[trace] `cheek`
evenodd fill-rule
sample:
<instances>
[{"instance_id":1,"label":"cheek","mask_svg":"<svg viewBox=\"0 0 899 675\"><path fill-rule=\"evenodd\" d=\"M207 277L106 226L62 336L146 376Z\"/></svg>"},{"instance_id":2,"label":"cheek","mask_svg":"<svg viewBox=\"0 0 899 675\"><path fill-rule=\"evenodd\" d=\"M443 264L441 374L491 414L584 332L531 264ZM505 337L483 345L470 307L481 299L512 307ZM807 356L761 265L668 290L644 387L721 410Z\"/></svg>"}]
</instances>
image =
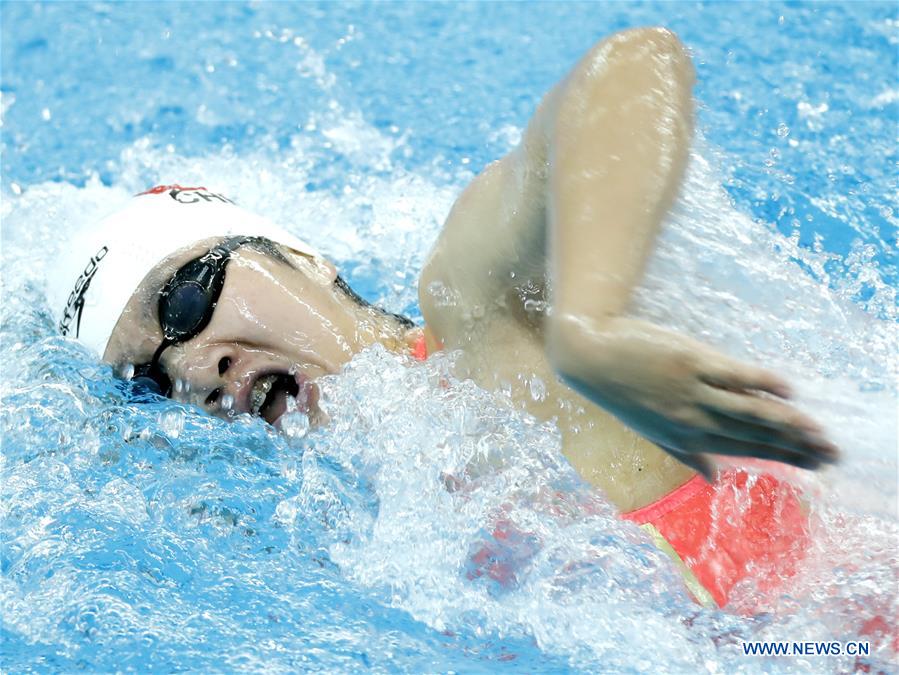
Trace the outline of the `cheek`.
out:
<instances>
[{"instance_id":1,"label":"cheek","mask_svg":"<svg viewBox=\"0 0 899 675\"><path fill-rule=\"evenodd\" d=\"M263 285L258 284L252 289L237 295L222 296L217 307L212 326L218 334L235 340L282 347L290 346L305 351L321 349L341 341L339 330L320 307L323 303L316 303L315 292L306 292L301 295L277 284L271 283Z\"/></svg>"},{"instance_id":2,"label":"cheek","mask_svg":"<svg viewBox=\"0 0 899 675\"><path fill-rule=\"evenodd\" d=\"M230 268L216 313L210 326L214 340L240 342L292 359L317 364L327 372L334 372L353 355L353 324L334 297L332 288L316 284L297 271L288 270L264 260L254 262L248 259Z\"/></svg>"}]
</instances>

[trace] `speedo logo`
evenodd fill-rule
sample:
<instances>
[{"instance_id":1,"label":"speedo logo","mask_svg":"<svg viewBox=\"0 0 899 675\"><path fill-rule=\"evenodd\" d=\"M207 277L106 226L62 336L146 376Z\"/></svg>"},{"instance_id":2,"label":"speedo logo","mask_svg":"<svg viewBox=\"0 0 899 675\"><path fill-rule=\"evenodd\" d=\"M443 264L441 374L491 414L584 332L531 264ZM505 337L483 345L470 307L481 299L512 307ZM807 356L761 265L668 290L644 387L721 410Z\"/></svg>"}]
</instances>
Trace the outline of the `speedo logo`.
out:
<instances>
[{"instance_id":1,"label":"speedo logo","mask_svg":"<svg viewBox=\"0 0 899 675\"><path fill-rule=\"evenodd\" d=\"M170 185L159 185L137 195L137 196L168 193L171 198L176 201L183 204L218 201L224 203L233 204L234 202L223 195L211 192L206 187L186 187L175 184Z\"/></svg>"},{"instance_id":2,"label":"speedo logo","mask_svg":"<svg viewBox=\"0 0 899 675\"><path fill-rule=\"evenodd\" d=\"M91 282L97 271L99 262L108 254L108 248L104 245L92 257L76 281L73 289L68 298L66 306L58 327L62 335L68 335L74 322L75 337L79 337L81 319L85 301L85 294L89 287Z\"/></svg>"}]
</instances>

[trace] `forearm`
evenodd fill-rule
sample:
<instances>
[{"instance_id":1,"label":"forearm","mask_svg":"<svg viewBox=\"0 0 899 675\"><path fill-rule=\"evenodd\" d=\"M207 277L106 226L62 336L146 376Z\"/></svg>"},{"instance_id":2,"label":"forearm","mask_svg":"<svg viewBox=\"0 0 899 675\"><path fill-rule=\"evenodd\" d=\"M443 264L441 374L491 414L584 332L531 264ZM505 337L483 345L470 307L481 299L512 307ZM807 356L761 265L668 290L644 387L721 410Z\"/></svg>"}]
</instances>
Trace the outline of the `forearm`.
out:
<instances>
[{"instance_id":1,"label":"forearm","mask_svg":"<svg viewBox=\"0 0 899 675\"><path fill-rule=\"evenodd\" d=\"M661 221L674 201L685 167L692 131L692 88L694 77L691 62L674 34L661 29L640 29L615 35L590 50L557 90L547 125L549 170L547 207L554 314L558 317L572 316L596 320L618 315L625 309L632 289L641 277Z\"/></svg>"}]
</instances>

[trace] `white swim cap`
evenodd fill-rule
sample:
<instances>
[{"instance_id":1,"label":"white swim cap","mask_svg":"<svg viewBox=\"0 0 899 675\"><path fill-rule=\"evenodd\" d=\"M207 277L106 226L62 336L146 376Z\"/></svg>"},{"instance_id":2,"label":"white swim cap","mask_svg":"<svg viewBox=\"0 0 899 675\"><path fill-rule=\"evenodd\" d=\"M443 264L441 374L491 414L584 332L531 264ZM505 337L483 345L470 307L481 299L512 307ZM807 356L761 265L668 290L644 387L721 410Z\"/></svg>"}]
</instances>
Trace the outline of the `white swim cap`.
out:
<instances>
[{"instance_id":1,"label":"white swim cap","mask_svg":"<svg viewBox=\"0 0 899 675\"><path fill-rule=\"evenodd\" d=\"M131 296L148 272L169 255L202 239L237 235L262 236L309 255L319 255L312 247L270 221L237 206L227 198L201 187L194 188L170 185L156 187L137 196L124 208L73 238L59 260L48 266L47 290L51 309L58 318L57 326L62 334L77 338L102 356L114 327Z\"/></svg>"}]
</instances>

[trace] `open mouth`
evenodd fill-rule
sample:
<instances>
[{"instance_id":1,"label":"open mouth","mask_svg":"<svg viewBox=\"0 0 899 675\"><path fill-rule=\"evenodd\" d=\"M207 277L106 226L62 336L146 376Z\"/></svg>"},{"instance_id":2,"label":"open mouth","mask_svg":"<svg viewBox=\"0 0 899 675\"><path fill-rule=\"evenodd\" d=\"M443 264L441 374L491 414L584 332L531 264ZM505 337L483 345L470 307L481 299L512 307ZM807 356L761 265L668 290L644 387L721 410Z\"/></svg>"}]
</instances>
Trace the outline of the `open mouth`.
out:
<instances>
[{"instance_id":1,"label":"open mouth","mask_svg":"<svg viewBox=\"0 0 899 675\"><path fill-rule=\"evenodd\" d=\"M305 411L308 407L306 400L299 401L300 398L307 399L308 390L311 384L300 376L294 376L287 373L271 373L258 378L254 384L250 393L250 413L255 416L260 416L270 424L274 424L289 408L292 401L296 401L302 405L294 406ZM301 388L304 394L301 398Z\"/></svg>"}]
</instances>

